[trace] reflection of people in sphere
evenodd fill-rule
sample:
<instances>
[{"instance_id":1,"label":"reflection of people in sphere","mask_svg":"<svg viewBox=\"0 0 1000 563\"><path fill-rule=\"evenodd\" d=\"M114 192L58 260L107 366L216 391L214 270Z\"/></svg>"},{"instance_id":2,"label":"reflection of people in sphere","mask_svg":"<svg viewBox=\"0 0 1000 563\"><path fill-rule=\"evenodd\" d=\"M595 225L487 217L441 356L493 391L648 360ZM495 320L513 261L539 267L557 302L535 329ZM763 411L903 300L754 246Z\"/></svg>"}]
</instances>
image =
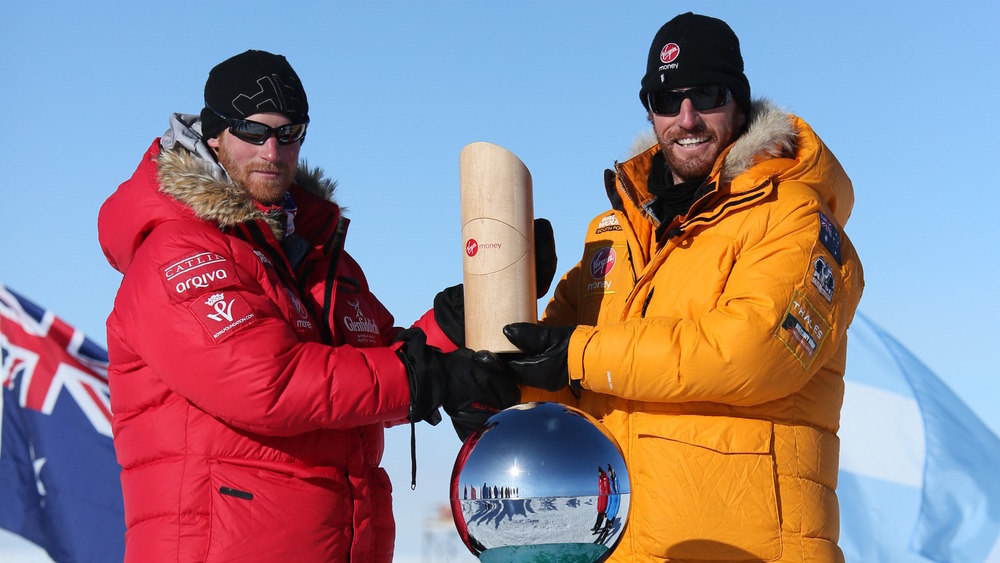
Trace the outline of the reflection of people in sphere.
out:
<instances>
[{"instance_id":1,"label":"reflection of people in sphere","mask_svg":"<svg viewBox=\"0 0 1000 563\"><path fill-rule=\"evenodd\" d=\"M608 499L610 491L610 485L608 477L602 468L598 466L598 471L599 477L598 488L597 519L592 529L595 534L601 529L603 521L605 520L608 503Z\"/></svg>"},{"instance_id":2,"label":"reflection of people in sphere","mask_svg":"<svg viewBox=\"0 0 1000 563\"><path fill-rule=\"evenodd\" d=\"M620 505L620 498L618 480L613 468L608 463L607 470L609 489L607 507L605 513L605 523L594 543L604 543L612 532L615 524Z\"/></svg>"},{"instance_id":3,"label":"reflection of people in sphere","mask_svg":"<svg viewBox=\"0 0 1000 563\"><path fill-rule=\"evenodd\" d=\"M620 497L617 477L612 467L608 463L608 475L610 490L608 505L606 512L607 527L611 527L617 515L620 505Z\"/></svg>"}]
</instances>

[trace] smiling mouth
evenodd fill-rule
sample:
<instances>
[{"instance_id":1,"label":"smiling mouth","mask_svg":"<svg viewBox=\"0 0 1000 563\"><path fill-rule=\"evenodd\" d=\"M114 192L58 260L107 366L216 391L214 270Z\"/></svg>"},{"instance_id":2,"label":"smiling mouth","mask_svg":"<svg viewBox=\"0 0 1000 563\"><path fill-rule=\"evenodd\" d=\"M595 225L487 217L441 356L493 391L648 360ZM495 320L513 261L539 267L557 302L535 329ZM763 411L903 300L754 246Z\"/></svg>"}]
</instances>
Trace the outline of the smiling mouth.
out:
<instances>
[{"instance_id":1,"label":"smiling mouth","mask_svg":"<svg viewBox=\"0 0 1000 563\"><path fill-rule=\"evenodd\" d=\"M684 147L689 147L694 146L708 142L710 138L709 136L703 136L701 137L691 137L679 139L675 140L675 143Z\"/></svg>"}]
</instances>

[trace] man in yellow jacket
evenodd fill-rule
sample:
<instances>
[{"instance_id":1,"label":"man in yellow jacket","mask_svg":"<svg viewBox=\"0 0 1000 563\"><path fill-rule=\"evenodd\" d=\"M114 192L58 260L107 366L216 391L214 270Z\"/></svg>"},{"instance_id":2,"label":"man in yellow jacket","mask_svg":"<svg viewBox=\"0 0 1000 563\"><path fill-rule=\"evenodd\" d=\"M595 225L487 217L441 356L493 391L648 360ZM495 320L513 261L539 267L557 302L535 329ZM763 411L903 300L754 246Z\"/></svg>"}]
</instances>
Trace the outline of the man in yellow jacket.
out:
<instances>
[{"instance_id":1,"label":"man in yellow jacket","mask_svg":"<svg viewBox=\"0 0 1000 563\"><path fill-rule=\"evenodd\" d=\"M612 208L591 220L581 261L562 278L540 324L508 324L504 333L526 354L508 360L508 367L526 384L521 401L548 400L574 405L597 417L617 437L629 469L631 504L627 528L610 561L844 561L838 545L839 515L836 493L839 451L837 433L843 396L847 332L863 290L862 266L844 228L854 203L852 183L833 154L805 122L762 99L752 100L737 38L725 21L686 12L666 23L654 37L640 93L657 142L604 174Z\"/></svg>"}]
</instances>

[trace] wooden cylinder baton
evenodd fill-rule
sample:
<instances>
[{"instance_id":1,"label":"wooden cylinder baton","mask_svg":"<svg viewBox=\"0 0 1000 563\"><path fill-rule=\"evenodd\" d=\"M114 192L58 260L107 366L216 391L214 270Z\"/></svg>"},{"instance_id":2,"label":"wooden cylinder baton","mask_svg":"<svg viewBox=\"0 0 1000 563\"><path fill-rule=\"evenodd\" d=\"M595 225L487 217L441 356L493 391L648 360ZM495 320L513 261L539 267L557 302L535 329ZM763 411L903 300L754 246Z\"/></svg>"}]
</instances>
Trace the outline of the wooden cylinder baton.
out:
<instances>
[{"instance_id":1,"label":"wooden cylinder baton","mask_svg":"<svg viewBox=\"0 0 1000 563\"><path fill-rule=\"evenodd\" d=\"M532 181L528 169L513 153L499 146L483 142L467 144L461 151L459 157L466 343L470 349L497 352L518 351L501 332L504 325L515 322L537 322L537 305L534 260Z\"/></svg>"}]
</instances>

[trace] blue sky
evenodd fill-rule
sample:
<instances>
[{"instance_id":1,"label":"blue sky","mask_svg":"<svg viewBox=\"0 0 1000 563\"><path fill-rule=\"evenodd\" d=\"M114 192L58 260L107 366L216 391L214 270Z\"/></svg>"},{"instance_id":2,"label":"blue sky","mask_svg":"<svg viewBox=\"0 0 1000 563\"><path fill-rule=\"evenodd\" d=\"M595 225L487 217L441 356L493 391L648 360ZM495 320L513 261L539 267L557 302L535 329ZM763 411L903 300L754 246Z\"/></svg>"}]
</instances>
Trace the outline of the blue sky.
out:
<instances>
[{"instance_id":1,"label":"blue sky","mask_svg":"<svg viewBox=\"0 0 1000 563\"><path fill-rule=\"evenodd\" d=\"M108 266L97 243L96 218L101 202L131 174L150 142L165 130L169 113L199 111L204 81L213 64L251 47L285 54L308 90L312 124L301 155L339 181L337 197L353 219L346 248L363 266L375 292L404 326L420 316L438 290L462 280L457 157L464 144L484 140L504 146L520 157L533 175L535 214L553 221L562 273L579 259L586 223L608 206L601 185L602 170L627 153L633 139L648 126L636 95L651 37L667 19L688 9L725 19L740 36L752 91L805 118L842 162L854 182L856 202L847 230L863 260L867 287L860 308L945 380L994 431L1000 431L1000 362L991 354L1000 337L992 306L1000 279L995 233L996 180L990 164L998 153L1000 79L997 74L999 5L991 1L835 2L625 2L258 2L5 2L0 9L0 103L7 127L0 139L0 192L6 205L0 231L3 248L0 282L57 313L101 343L120 276ZM390 430L384 462L395 485L399 561L419 556L423 520L443 501L458 442L448 424L418 428L418 490L409 491L408 429Z\"/></svg>"}]
</instances>

